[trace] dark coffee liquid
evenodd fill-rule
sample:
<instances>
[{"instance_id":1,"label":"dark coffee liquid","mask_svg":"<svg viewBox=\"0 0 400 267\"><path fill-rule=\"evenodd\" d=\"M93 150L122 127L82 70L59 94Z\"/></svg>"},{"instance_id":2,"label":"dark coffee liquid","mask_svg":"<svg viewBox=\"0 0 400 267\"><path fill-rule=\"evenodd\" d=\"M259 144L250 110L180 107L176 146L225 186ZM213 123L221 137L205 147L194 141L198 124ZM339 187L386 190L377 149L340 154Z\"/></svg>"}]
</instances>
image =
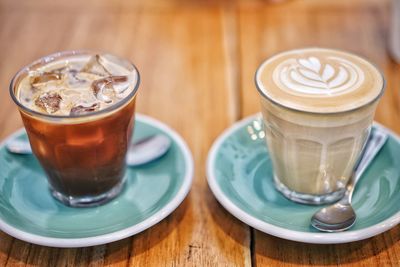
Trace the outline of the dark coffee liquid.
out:
<instances>
[{"instance_id":1,"label":"dark coffee liquid","mask_svg":"<svg viewBox=\"0 0 400 267\"><path fill-rule=\"evenodd\" d=\"M99 195L107 192L122 181L125 171L125 157L131 138L133 127L133 119L135 104L135 97L121 109L114 112L86 122L64 124L60 122L56 123L39 119L21 111L21 115L34 153L40 162L48 177L48 181L54 190L66 196L77 197L87 197Z\"/></svg>"}]
</instances>

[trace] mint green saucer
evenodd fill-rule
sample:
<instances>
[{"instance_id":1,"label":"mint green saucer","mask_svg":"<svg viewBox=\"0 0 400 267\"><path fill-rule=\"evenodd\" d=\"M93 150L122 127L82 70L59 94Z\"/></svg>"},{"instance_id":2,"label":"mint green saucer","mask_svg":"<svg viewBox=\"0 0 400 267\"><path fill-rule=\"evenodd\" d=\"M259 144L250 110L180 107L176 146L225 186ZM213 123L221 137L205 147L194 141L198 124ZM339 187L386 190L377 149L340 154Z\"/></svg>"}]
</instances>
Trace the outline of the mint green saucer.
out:
<instances>
[{"instance_id":1,"label":"mint green saucer","mask_svg":"<svg viewBox=\"0 0 400 267\"><path fill-rule=\"evenodd\" d=\"M4 146L9 138L27 138L24 130L20 130L1 143L0 148L0 229L16 238L29 242L42 245L58 247L81 247L102 244L118 240L133 235L146 229L157 223L171 213L183 200L190 189L193 173L193 162L191 154L183 139L174 131L162 123L143 115L136 115L136 121L134 138L141 138L152 134L163 133L171 138L172 146L166 155L154 162L135 168L128 168L127 175L127 183L121 195L105 205L92 208L73 208L65 206L52 197L48 188L47 181L41 168L34 156L30 155L15 155L8 152Z\"/></svg>"},{"instance_id":2,"label":"mint green saucer","mask_svg":"<svg viewBox=\"0 0 400 267\"><path fill-rule=\"evenodd\" d=\"M390 136L387 142L363 175L354 193L353 200L353 205L357 214L357 220L354 226L348 231L339 233L325 233L319 232L310 226L311 216L322 207L298 204L287 199L274 188L272 169L259 119L260 114L245 119L235 124L224 132L215 142L208 156L207 169L208 182L212 191L220 203L231 213L245 223L263 232L286 239L310 243L344 243L364 239L381 233L397 225L400 221L400 138L376 123L373 127L380 127L389 132Z\"/></svg>"}]
</instances>

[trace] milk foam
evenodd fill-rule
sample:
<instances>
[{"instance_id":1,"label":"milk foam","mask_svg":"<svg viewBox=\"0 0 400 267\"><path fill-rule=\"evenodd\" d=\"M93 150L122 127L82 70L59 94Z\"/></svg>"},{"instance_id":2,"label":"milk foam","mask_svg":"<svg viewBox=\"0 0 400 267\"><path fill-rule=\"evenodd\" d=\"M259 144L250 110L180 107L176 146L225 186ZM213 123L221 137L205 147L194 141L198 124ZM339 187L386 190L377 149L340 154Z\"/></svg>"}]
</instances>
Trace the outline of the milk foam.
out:
<instances>
[{"instance_id":1,"label":"milk foam","mask_svg":"<svg viewBox=\"0 0 400 267\"><path fill-rule=\"evenodd\" d=\"M285 107L296 110L317 113L332 113L346 111L358 108L373 102L382 94L384 87L383 77L376 67L364 59L355 55L345 52L337 50L320 48L307 48L283 52L272 57L263 62L257 71L256 76L256 85L262 95L273 102Z\"/></svg>"},{"instance_id":2,"label":"milk foam","mask_svg":"<svg viewBox=\"0 0 400 267\"><path fill-rule=\"evenodd\" d=\"M328 97L335 94L345 93L356 89L365 81L365 76L363 70L353 63L343 58L331 56L326 58L327 63L323 64L317 56L311 56L307 58L290 58L280 63L274 71L273 76L275 83L279 85L282 89L286 89L290 93L297 93L304 94L319 95Z\"/></svg>"},{"instance_id":3,"label":"milk foam","mask_svg":"<svg viewBox=\"0 0 400 267\"><path fill-rule=\"evenodd\" d=\"M138 74L135 68L130 69L115 57L107 54L101 55L71 55L65 58L54 59L39 65L34 65L27 70L25 76L18 82L16 91L15 93L20 103L29 109L46 114L65 116L74 115L80 115L101 110L114 105L130 95L135 88L136 83L138 79Z\"/></svg>"}]
</instances>

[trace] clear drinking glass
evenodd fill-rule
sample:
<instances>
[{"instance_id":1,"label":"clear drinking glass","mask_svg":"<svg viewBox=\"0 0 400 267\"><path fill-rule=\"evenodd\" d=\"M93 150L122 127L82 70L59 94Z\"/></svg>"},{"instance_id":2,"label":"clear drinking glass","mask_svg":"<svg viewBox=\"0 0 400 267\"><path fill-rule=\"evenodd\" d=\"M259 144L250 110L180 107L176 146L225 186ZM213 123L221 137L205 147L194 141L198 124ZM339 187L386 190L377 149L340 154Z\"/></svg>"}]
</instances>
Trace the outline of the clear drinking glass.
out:
<instances>
[{"instance_id":1,"label":"clear drinking glass","mask_svg":"<svg viewBox=\"0 0 400 267\"><path fill-rule=\"evenodd\" d=\"M69 51L54 54L44 57L21 69L12 80L10 86L11 97L18 106L33 152L39 161L47 176L51 192L54 197L65 204L72 206L79 207L98 205L108 201L118 195L123 188L126 165L125 159L133 131L136 95L139 84L139 74L135 66L128 61L111 55L105 54L113 63L132 72L137 77L131 85L134 89L123 99L113 105L101 110L83 114L63 116L41 113L24 106L16 94L20 81L32 71L51 62L63 60L67 63L73 58L85 56L96 56L94 52Z\"/></svg>"},{"instance_id":2,"label":"clear drinking glass","mask_svg":"<svg viewBox=\"0 0 400 267\"><path fill-rule=\"evenodd\" d=\"M279 63L276 58L266 60L258 69L256 75L256 85L260 94L262 112L265 126L266 140L273 167L275 186L286 197L297 202L309 204L320 204L333 202L341 198L369 134L377 104L383 92L384 86L384 81L380 73L373 65L358 57L341 51L310 48L308 49L287 52ZM364 82L370 82L377 92L367 97L368 92L367 84L357 83L349 77L349 87L333 87L337 75L344 75L347 66L349 75L353 75L359 70L365 72L358 77L364 77ZM284 87L282 92L271 89L275 84ZM351 61L354 56L354 63L361 64L359 68L350 65L347 61ZM309 93L309 88L317 85L322 87ZM351 88L355 86L364 86L365 94L359 89ZM260 78L263 74L271 76L270 80ZM330 83L332 88L323 88L324 83ZM346 61L339 59L342 54L346 54ZM280 68L280 64L285 66L281 68L282 75L275 70ZM318 93L325 94L325 90L332 90L319 98ZM324 73L329 73L328 79L323 79ZM319 101L325 101L327 106L320 105ZM364 102L359 105L357 101L366 98ZM336 104L329 105L334 99ZM347 108L338 108L342 105Z\"/></svg>"}]
</instances>

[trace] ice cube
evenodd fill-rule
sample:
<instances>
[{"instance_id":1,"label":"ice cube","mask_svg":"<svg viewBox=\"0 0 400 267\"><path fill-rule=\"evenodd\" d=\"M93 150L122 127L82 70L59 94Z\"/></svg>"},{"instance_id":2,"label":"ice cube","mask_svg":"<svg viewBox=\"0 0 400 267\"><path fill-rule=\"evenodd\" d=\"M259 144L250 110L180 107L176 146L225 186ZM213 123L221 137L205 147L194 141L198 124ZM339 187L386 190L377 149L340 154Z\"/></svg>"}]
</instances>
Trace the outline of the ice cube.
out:
<instances>
[{"instance_id":1,"label":"ice cube","mask_svg":"<svg viewBox=\"0 0 400 267\"><path fill-rule=\"evenodd\" d=\"M115 96L122 93L123 92L129 87L128 78L127 76L110 76L108 77L96 80L92 82L92 89L94 94L97 98L97 99L106 103L111 103Z\"/></svg>"},{"instance_id":2,"label":"ice cube","mask_svg":"<svg viewBox=\"0 0 400 267\"><path fill-rule=\"evenodd\" d=\"M82 74L80 71L74 69L70 69L66 74L66 77L67 83L70 88L74 88L84 86L90 83L90 77L87 77L83 75Z\"/></svg>"},{"instance_id":3,"label":"ice cube","mask_svg":"<svg viewBox=\"0 0 400 267\"><path fill-rule=\"evenodd\" d=\"M62 98L58 93L54 92L46 92L37 97L35 101L35 105L46 111L46 112L51 114L54 113L60 109L60 103L62 99Z\"/></svg>"},{"instance_id":4,"label":"ice cube","mask_svg":"<svg viewBox=\"0 0 400 267\"><path fill-rule=\"evenodd\" d=\"M114 90L117 95L119 95L123 93L128 89L130 85L129 80L127 76L114 76L115 79L113 80L112 85Z\"/></svg>"},{"instance_id":5,"label":"ice cube","mask_svg":"<svg viewBox=\"0 0 400 267\"><path fill-rule=\"evenodd\" d=\"M43 72L39 71L32 72L28 75L32 76L30 78L30 82L33 87L37 87L49 82L56 81L56 82L61 81L65 72L66 68L60 68L51 71L47 71Z\"/></svg>"},{"instance_id":6,"label":"ice cube","mask_svg":"<svg viewBox=\"0 0 400 267\"><path fill-rule=\"evenodd\" d=\"M73 107L70 111L70 115L79 115L87 113L92 112L99 110L100 106L100 104L99 103L89 104L83 104L83 103Z\"/></svg>"},{"instance_id":7,"label":"ice cube","mask_svg":"<svg viewBox=\"0 0 400 267\"><path fill-rule=\"evenodd\" d=\"M80 72L84 72L98 75L99 76L103 77L111 75L111 74L105 67L102 63L102 58L98 55L94 55L96 56L92 56L86 64L80 71Z\"/></svg>"}]
</instances>

